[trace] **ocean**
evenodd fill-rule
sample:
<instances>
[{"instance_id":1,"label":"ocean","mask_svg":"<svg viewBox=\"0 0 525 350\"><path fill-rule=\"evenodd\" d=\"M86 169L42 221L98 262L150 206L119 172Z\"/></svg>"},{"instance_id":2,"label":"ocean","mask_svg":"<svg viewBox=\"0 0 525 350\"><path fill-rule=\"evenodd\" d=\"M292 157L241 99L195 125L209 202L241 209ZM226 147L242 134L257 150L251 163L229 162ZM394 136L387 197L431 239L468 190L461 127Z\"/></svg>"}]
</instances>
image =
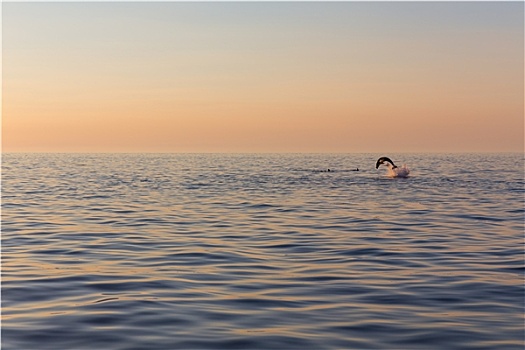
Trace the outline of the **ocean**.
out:
<instances>
[{"instance_id":1,"label":"ocean","mask_svg":"<svg viewBox=\"0 0 525 350\"><path fill-rule=\"evenodd\" d=\"M523 349L525 345L524 316L524 154L56 154L7 154L2 155L2 350L243 349ZM374 169L379 156L388 156L398 165L405 163L411 172L408 178L388 178L386 168Z\"/></svg>"}]
</instances>

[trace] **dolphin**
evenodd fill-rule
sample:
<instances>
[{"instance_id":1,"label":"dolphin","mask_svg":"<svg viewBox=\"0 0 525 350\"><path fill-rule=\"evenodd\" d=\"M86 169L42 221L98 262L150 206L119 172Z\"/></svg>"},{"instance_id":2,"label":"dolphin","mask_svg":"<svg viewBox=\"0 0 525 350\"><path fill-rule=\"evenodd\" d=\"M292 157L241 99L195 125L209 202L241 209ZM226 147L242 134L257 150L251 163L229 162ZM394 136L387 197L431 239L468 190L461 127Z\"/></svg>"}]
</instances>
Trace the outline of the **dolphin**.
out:
<instances>
[{"instance_id":1,"label":"dolphin","mask_svg":"<svg viewBox=\"0 0 525 350\"><path fill-rule=\"evenodd\" d=\"M386 157L381 157L377 160L376 165L376 170L382 164L384 164L386 162L390 163L392 165L392 169L398 168L397 167L390 158Z\"/></svg>"}]
</instances>

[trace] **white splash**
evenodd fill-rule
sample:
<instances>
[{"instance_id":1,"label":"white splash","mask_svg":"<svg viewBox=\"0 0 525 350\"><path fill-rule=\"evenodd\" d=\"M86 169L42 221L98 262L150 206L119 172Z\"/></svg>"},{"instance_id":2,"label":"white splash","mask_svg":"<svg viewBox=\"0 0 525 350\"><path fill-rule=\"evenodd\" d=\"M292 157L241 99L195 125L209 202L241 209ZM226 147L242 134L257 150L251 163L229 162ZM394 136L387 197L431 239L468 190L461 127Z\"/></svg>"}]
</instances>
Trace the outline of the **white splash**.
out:
<instances>
[{"instance_id":1,"label":"white splash","mask_svg":"<svg viewBox=\"0 0 525 350\"><path fill-rule=\"evenodd\" d=\"M390 177L394 177L407 178L410 173L410 171L406 165L404 164L400 167L392 167L392 165L388 164L387 163L388 171L388 176Z\"/></svg>"}]
</instances>

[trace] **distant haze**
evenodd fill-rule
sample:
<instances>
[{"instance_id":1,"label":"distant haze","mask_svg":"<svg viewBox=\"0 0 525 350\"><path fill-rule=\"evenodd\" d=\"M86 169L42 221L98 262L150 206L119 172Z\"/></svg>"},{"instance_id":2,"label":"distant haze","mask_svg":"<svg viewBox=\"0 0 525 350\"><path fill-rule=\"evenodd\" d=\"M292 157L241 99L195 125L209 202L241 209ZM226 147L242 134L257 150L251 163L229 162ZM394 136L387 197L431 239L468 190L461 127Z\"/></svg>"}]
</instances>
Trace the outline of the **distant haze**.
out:
<instances>
[{"instance_id":1,"label":"distant haze","mask_svg":"<svg viewBox=\"0 0 525 350\"><path fill-rule=\"evenodd\" d=\"M136 3L60 2L56 3L6 3L2 4L3 40L3 82L2 149L6 152L481 152L523 151L524 121L524 2L235 2L178 2Z\"/></svg>"}]
</instances>

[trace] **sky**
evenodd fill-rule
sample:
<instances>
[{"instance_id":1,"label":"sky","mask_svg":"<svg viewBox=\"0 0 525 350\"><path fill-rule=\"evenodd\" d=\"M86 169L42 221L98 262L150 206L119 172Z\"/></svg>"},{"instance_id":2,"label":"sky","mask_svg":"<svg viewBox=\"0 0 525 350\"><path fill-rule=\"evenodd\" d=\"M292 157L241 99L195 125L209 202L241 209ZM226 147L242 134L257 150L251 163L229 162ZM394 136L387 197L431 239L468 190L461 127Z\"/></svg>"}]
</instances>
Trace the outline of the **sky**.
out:
<instances>
[{"instance_id":1,"label":"sky","mask_svg":"<svg viewBox=\"0 0 525 350\"><path fill-rule=\"evenodd\" d=\"M96 2L71 2L39 3L3 2L2 10L2 152L335 152L524 152L524 2Z\"/></svg>"}]
</instances>

